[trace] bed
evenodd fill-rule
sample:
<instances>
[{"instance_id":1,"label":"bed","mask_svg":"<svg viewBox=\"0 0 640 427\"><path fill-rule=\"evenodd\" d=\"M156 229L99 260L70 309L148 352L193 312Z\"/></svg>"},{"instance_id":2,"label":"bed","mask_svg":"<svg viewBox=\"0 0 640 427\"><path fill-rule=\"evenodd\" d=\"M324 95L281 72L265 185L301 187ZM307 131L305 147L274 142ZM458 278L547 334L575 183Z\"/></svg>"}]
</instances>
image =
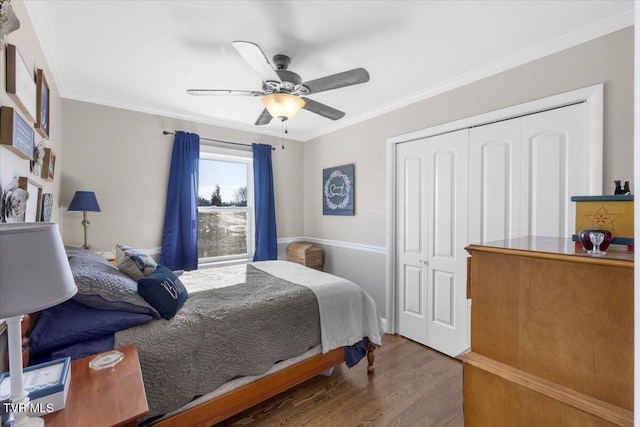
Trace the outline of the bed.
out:
<instances>
[{"instance_id":1,"label":"bed","mask_svg":"<svg viewBox=\"0 0 640 427\"><path fill-rule=\"evenodd\" d=\"M115 267L93 252L67 247L67 254L79 292L73 299L41 313L30 337L31 363L69 356L73 359L132 344L137 346L150 412L143 424L174 425L212 425L342 363L352 366L366 356L369 372L373 372L374 350L384 333L378 309L369 295L350 281L286 261L268 261L188 272L178 276L139 253L128 258L132 263ZM156 299L167 293L172 296L169 301ZM149 295L149 291L167 291Z\"/></svg>"}]
</instances>

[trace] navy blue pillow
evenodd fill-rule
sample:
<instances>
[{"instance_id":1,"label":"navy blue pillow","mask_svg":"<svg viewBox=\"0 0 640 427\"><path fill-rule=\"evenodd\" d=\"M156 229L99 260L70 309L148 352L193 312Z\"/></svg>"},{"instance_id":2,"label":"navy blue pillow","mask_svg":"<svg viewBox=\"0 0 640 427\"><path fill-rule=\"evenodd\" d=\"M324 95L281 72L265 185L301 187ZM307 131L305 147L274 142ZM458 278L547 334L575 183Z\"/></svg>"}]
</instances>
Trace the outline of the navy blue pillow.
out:
<instances>
[{"instance_id":1,"label":"navy blue pillow","mask_svg":"<svg viewBox=\"0 0 640 427\"><path fill-rule=\"evenodd\" d=\"M187 290L182 283L171 270L164 266L159 265L155 271L150 276L144 277L138 280L138 292L151 306L155 308L162 317L166 319L170 319L174 317L178 310L182 307L188 296Z\"/></svg>"},{"instance_id":2,"label":"navy blue pillow","mask_svg":"<svg viewBox=\"0 0 640 427\"><path fill-rule=\"evenodd\" d=\"M44 351L48 351L96 338L101 338L106 335L154 320L151 316L145 314L122 311L97 309L88 307L71 299L43 311L30 336L29 345L33 354Z\"/></svg>"}]
</instances>

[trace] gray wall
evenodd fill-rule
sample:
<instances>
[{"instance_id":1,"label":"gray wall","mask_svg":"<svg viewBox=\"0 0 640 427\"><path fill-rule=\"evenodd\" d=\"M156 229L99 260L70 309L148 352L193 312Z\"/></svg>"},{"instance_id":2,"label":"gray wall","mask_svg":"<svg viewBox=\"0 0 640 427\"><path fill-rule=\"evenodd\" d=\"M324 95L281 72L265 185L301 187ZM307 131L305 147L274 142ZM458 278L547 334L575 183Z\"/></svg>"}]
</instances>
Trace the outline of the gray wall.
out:
<instances>
[{"instance_id":1,"label":"gray wall","mask_svg":"<svg viewBox=\"0 0 640 427\"><path fill-rule=\"evenodd\" d=\"M273 156L279 238L306 236L349 243L347 247L326 243L317 243L325 249L325 270L344 276L363 286L375 299L384 317L385 289L386 166L385 140L390 137L598 83L605 82L604 189L611 192L613 179L631 180L633 175L633 28L627 28L496 75L304 143L287 141L286 150L277 150ZM97 250L111 250L119 242L145 248L160 247L172 137L161 135L162 130L179 129L198 133L203 136L248 143L261 141L280 147L278 138L69 100L61 100L22 2L12 2L22 27L7 37L5 42L17 45L29 69L44 68L51 90L51 139L45 144L56 152L56 177L53 183L42 182L45 191L54 194L53 222L63 221L61 227L66 244L82 243L81 216L76 213L65 213L74 191L82 189L96 191L103 212L90 215L89 240ZM323 168L355 163L355 217L322 216L321 204L321 176ZM5 185L11 177L28 175L28 163L0 147L0 184ZM1 104L16 107L1 87ZM5 53L0 56L0 71L5 72ZM367 245L379 251L360 250L357 245Z\"/></svg>"},{"instance_id":2,"label":"gray wall","mask_svg":"<svg viewBox=\"0 0 640 427\"><path fill-rule=\"evenodd\" d=\"M485 79L306 142L304 153L305 198L304 221L304 235L381 246L385 246L385 230L386 140L391 137L537 99L604 82L604 189L613 191L613 179L632 180L633 170L633 28L628 28ZM355 162L355 217L322 216L321 169Z\"/></svg>"},{"instance_id":3,"label":"gray wall","mask_svg":"<svg viewBox=\"0 0 640 427\"><path fill-rule=\"evenodd\" d=\"M633 180L633 28L630 27L490 77L306 142L304 152L304 232L307 237L335 240L382 247L386 246L386 140L391 137L564 92L604 82L604 166L603 187L607 193L613 193L613 179ZM322 169L350 163L355 163L355 217L322 216ZM383 312L385 307L384 292L385 287L384 260L363 258L361 252L356 250L346 251L340 250L341 264L352 268L341 269L346 277L360 284L371 294L379 296L376 301Z\"/></svg>"},{"instance_id":4,"label":"gray wall","mask_svg":"<svg viewBox=\"0 0 640 427\"><path fill-rule=\"evenodd\" d=\"M196 133L203 137L243 143L262 142L278 147L273 153L274 180L279 237L301 236L303 229L303 208L298 198L303 191L302 171L303 143L296 141L285 141L285 150L280 149L281 139L234 130L66 99L62 102L64 134L67 160L62 176L63 185L61 203L66 208L77 190L95 191L101 208L101 213L89 213L89 241L96 251L114 250L117 242L140 248L151 249L161 246L168 178L173 136L161 134L163 130L182 130ZM62 217L65 226L63 237L67 244L82 244L82 213L64 211Z\"/></svg>"},{"instance_id":5,"label":"gray wall","mask_svg":"<svg viewBox=\"0 0 640 427\"><path fill-rule=\"evenodd\" d=\"M309 236L325 249L326 271L341 275L359 284L373 296L384 316L385 305L386 187L386 138L602 82L605 86L604 161L604 189L612 191L613 179L631 180L633 173L633 51L633 28L628 28L566 50L304 143L290 141L284 151L278 149L273 156L277 196L278 236L284 238ZM103 212L91 215L90 242L99 250L110 250L119 242L145 248L160 247L169 159L172 138L161 134L163 129L180 129L195 132L203 136L242 142L264 142L279 146L279 139L244 132L74 101L66 100L62 103L65 155L61 204L66 207L76 189L96 190ZM355 217L322 216L322 168L355 163ZM83 240L79 214L63 213L65 242L78 244ZM374 252L358 249L359 244L374 248ZM333 245L330 241L345 242L347 246Z\"/></svg>"}]
</instances>

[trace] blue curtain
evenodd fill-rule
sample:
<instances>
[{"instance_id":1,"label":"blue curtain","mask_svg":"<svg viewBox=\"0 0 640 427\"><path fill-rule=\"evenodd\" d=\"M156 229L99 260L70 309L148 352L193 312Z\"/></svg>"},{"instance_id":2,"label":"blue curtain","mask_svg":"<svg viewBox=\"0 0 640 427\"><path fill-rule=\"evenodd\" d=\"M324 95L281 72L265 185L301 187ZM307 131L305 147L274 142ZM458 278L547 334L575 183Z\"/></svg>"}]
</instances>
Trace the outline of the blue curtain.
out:
<instances>
[{"instance_id":1,"label":"blue curtain","mask_svg":"<svg viewBox=\"0 0 640 427\"><path fill-rule=\"evenodd\" d=\"M272 163L272 154L271 145L259 144L252 144L253 156L254 186L255 222L255 251L253 261L273 260L277 259L277 239L274 194Z\"/></svg>"},{"instance_id":2,"label":"blue curtain","mask_svg":"<svg viewBox=\"0 0 640 427\"><path fill-rule=\"evenodd\" d=\"M199 135L180 131L176 131L172 154L168 187L161 255L161 263L172 270L193 270L198 268L198 220L197 205L198 199Z\"/></svg>"}]
</instances>

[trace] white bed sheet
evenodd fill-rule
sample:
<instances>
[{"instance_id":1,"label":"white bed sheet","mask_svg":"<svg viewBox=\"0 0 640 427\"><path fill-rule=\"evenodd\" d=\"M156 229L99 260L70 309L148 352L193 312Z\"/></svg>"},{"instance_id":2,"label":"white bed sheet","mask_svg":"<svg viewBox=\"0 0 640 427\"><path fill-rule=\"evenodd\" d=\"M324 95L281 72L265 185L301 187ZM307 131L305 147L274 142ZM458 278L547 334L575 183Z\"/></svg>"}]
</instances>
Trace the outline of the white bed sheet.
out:
<instances>
[{"instance_id":1,"label":"white bed sheet","mask_svg":"<svg viewBox=\"0 0 640 427\"><path fill-rule=\"evenodd\" d=\"M368 337L370 342L378 346L382 344L381 339L385 332L379 311L373 299L361 288L349 280L287 261L262 261L252 263L253 266L265 272L293 283L305 286L312 290L317 297L320 314L322 345L324 354L338 347L354 345L364 337Z\"/></svg>"}]
</instances>

